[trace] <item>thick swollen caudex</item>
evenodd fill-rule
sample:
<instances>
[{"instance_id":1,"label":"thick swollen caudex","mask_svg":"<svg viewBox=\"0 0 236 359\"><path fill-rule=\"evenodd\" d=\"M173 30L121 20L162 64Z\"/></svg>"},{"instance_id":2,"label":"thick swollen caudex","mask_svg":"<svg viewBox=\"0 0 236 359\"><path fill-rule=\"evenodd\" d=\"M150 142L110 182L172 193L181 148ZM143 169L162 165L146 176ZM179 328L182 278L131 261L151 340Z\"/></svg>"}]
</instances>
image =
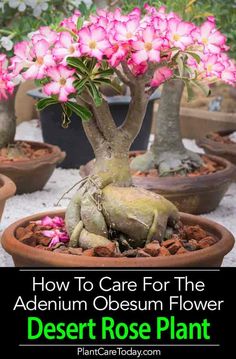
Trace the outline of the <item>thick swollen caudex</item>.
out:
<instances>
[{"instance_id":1,"label":"thick swollen caudex","mask_svg":"<svg viewBox=\"0 0 236 359\"><path fill-rule=\"evenodd\" d=\"M173 224L179 221L179 215L175 206L163 197L143 189L132 187L119 187L112 185L108 185L103 188L99 188L95 185L96 181L96 178L88 178L72 200L66 212L66 223L70 236L70 245L76 247L88 248L100 246L105 246L109 244L109 231L113 230L121 233L132 239L133 247L142 246L148 242L155 240L162 240L165 233L167 224Z\"/></svg>"},{"instance_id":2,"label":"thick swollen caudex","mask_svg":"<svg viewBox=\"0 0 236 359\"><path fill-rule=\"evenodd\" d=\"M184 82L181 80L168 80L163 86L162 94L157 114L157 125L154 142L150 150L143 155L136 157L132 162L130 167L134 170L147 171L153 168L158 168L160 175L170 175L179 172L188 172L198 167L202 164L201 158L196 153L186 150L182 142L182 138L180 128L180 121L179 116L181 99L184 86Z\"/></svg>"}]
</instances>

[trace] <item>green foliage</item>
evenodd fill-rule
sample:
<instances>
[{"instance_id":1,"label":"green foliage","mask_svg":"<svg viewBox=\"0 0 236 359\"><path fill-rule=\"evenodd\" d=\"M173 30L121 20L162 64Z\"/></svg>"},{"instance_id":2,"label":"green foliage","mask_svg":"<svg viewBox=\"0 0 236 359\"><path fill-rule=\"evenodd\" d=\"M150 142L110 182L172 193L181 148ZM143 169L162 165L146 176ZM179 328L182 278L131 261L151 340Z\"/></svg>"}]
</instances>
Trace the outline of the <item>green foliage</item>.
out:
<instances>
[{"instance_id":1,"label":"green foliage","mask_svg":"<svg viewBox=\"0 0 236 359\"><path fill-rule=\"evenodd\" d=\"M7 0L0 0L0 52L5 52L8 56L12 56L12 49L4 47L1 42L2 37L7 37L12 44L23 40L27 38L29 34L37 30L41 26L49 26L55 29L65 17L69 17L76 8L72 1L68 0L53 0L48 3L49 6L47 10L41 12L40 16L34 16L32 7L27 6L25 12L19 12L18 9L14 9L10 7ZM79 9L82 15L82 18L78 20L78 27L80 27L85 18L87 18L95 9L94 5L87 7L84 2L80 2Z\"/></svg>"},{"instance_id":2,"label":"green foliage","mask_svg":"<svg viewBox=\"0 0 236 359\"><path fill-rule=\"evenodd\" d=\"M89 94L92 98L96 106L100 106L102 102L102 97L101 92L99 88L102 84L104 84L112 86L112 82L111 77L115 71L107 68L107 62L103 60L102 67L98 68L97 65L97 60L94 58L91 59L87 58L82 58L78 59L76 58L70 57L66 59L68 65L76 70L76 80L74 81L74 85L77 91L77 95L81 95L83 91Z\"/></svg>"},{"instance_id":3,"label":"green foliage","mask_svg":"<svg viewBox=\"0 0 236 359\"><path fill-rule=\"evenodd\" d=\"M57 104L58 103L57 99L56 99L52 97L49 98L41 99L38 101L36 106L38 111L40 111L51 105Z\"/></svg>"},{"instance_id":4,"label":"green foliage","mask_svg":"<svg viewBox=\"0 0 236 359\"><path fill-rule=\"evenodd\" d=\"M198 0L198 8L204 8L205 11L213 12L214 16L216 17L217 25L221 32L225 34L227 38L227 43L230 47L230 53L233 58L236 59L236 25L235 27L236 21L236 0Z\"/></svg>"}]
</instances>

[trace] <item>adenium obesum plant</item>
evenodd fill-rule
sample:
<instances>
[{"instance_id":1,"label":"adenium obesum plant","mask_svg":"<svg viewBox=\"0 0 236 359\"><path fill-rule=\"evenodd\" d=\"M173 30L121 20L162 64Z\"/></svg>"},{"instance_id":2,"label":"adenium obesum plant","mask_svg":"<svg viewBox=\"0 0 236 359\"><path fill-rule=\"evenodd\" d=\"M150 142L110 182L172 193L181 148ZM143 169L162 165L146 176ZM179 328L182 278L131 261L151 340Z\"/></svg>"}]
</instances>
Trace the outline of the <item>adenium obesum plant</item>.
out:
<instances>
[{"instance_id":1,"label":"adenium obesum plant","mask_svg":"<svg viewBox=\"0 0 236 359\"><path fill-rule=\"evenodd\" d=\"M66 214L66 224L70 239L70 245L86 248L109 244L112 237L118 237L122 232L123 240L132 239L132 246L139 246L154 239L162 240L167 225L173 225L179 218L177 210L171 203L160 196L142 189L133 187L129 166L129 148L140 130L150 95L163 83L171 79L182 79L190 89L190 84L200 86L219 78L232 83L235 81L235 66L226 54L225 38L215 29L213 19L209 20L200 27L184 21L174 13L166 13L165 8L156 9L148 6L146 14L142 16L140 9L136 8L127 15L123 15L119 9L112 12L99 10L86 21L81 21L80 15L77 11L71 18L65 19L57 31L41 27L32 37L30 41L24 41L14 46L14 56L10 60L9 75L12 80L16 78L40 80L44 91L49 97L38 102L38 108L42 109L51 104L61 103L64 115L64 121L69 121L72 111L81 117L85 132L93 148L96 159L93 174L81 181L78 191L69 204ZM122 125L117 129L101 90L102 85L112 85L112 79L115 75L130 88L131 100L127 116Z\"/></svg>"},{"instance_id":2,"label":"adenium obesum plant","mask_svg":"<svg viewBox=\"0 0 236 359\"><path fill-rule=\"evenodd\" d=\"M193 46L199 58L193 57L188 59L187 63L193 70L195 69L196 76L193 81L191 77L186 80L186 75L188 70L182 62L178 63L178 71L183 74L182 79L176 76L164 84L157 114L157 120L154 141L149 151L142 155L135 158L131 163L131 169L145 172L153 168L157 169L160 176L169 176L178 173L183 175L194 170L202 165L202 158L197 154L187 150L183 145L180 127L180 107L183 90L186 85L190 100L194 94L194 88L201 88L206 96L209 92L208 83L212 83L218 80L221 80L231 85L235 85L235 65L234 61L230 60L226 54L229 49L226 45L226 37L217 30L214 17L209 16L200 27L189 28L190 32L187 40L194 44ZM194 16L200 15L199 10L195 9ZM176 35L178 31L178 25L174 24ZM181 47L182 36L179 36L180 45ZM147 11L154 11L149 6Z\"/></svg>"}]
</instances>

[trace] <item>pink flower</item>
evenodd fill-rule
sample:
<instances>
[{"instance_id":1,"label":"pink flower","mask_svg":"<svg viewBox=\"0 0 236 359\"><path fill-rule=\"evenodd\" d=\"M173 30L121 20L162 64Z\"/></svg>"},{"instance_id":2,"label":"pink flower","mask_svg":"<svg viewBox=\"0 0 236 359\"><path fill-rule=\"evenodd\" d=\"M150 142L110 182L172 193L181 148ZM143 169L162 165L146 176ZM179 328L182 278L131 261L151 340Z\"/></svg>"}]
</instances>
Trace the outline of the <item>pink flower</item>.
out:
<instances>
[{"instance_id":1,"label":"pink flower","mask_svg":"<svg viewBox=\"0 0 236 359\"><path fill-rule=\"evenodd\" d=\"M11 58L11 64L10 68L13 72L13 74L18 75L22 70L23 69L28 67L32 64L33 58L31 54L31 43L27 41L23 41L18 43L14 46L14 52L15 56Z\"/></svg>"},{"instance_id":2,"label":"pink flower","mask_svg":"<svg viewBox=\"0 0 236 359\"><path fill-rule=\"evenodd\" d=\"M8 95L13 93L14 89L14 83L11 81L10 76L8 72L8 62L5 54L0 54L0 102L2 99L5 100L8 98Z\"/></svg>"},{"instance_id":3,"label":"pink flower","mask_svg":"<svg viewBox=\"0 0 236 359\"><path fill-rule=\"evenodd\" d=\"M40 40L34 44L31 42L24 41L19 43L15 45L14 50L15 55L11 60L11 65L10 69L12 69L14 74L18 75L23 69L28 68L22 75L24 79L41 79L45 77L47 67L55 64L53 57L49 50L50 44L45 40Z\"/></svg>"},{"instance_id":4,"label":"pink flower","mask_svg":"<svg viewBox=\"0 0 236 359\"><path fill-rule=\"evenodd\" d=\"M69 57L80 57L80 55L79 44L74 41L72 36L70 33L66 32L62 32L59 37L59 39L56 43L54 49L52 50L53 56L54 54L55 59L60 61L63 60L61 64L66 65L66 58Z\"/></svg>"},{"instance_id":5,"label":"pink flower","mask_svg":"<svg viewBox=\"0 0 236 359\"><path fill-rule=\"evenodd\" d=\"M110 47L110 43L107 39L107 35L105 30L101 27L91 26L92 27L88 27L82 28L79 32L79 36L80 48L81 54L87 55L91 57L94 57L100 60L102 59L105 51L106 50Z\"/></svg>"},{"instance_id":6,"label":"pink flower","mask_svg":"<svg viewBox=\"0 0 236 359\"><path fill-rule=\"evenodd\" d=\"M180 48L183 51L190 45L194 42L193 38L191 34L195 27L192 23L177 20L176 18L171 18L168 22L167 38L172 46Z\"/></svg>"},{"instance_id":7,"label":"pink flower","mask_svg":"<svg viewBox=\"0 0 236 359\"><path fill-rule=\"evenodd\" d=\"M221 80L231 85L235 85L236 81L236 65L234 61L229 59L226 54L223 55L225 56L221 56L225 68L224 69L221 73Z\"/></svg>"},{"instance_id":8,"label":"pink flower","mask_svg":"<svg viewBox=\"0 0 236 359\"><path fill-rule=\"evenodd\" d=\"M114 44L104 52L105 56L108 58L109 64L113 67L117 67L120 63L120 62L124 60L129 50L129 46L125 45L126 44L121 44L118 42Z\"/></svg>"},{"instance_id":9,"label":"pink flower","mask_svg":"<svg viewBox=\"0 0 236 359\"><path fill-rule=\"evenodd\" d=\"M139 64L136 64L131 58L128 62L129 66L130 66L131 70L135 76L138 76L143 74L147 71L148 67L148 63L147 62L143 62Z\"/></svg>"},{"instance_id":10,"label":"pink flower","mask_svg":"<svg viewBox=\"0 0 236 359\"><path fill-rule=\"evenodd\" d=\"M173 70L165 66L162 67L155 71L153 78L150 85L153 87L157 87L161 85L163 83L169 79L173 76Z\"/></svg>"},{"instance_id":11,"label":"pink flower","mask_svg":"<svg viewBox=\"0 0 236 359\"><path fill-rule=\"evenodd\" d=\"M71 94L76 92L76 91L73 85L75 78L74 76L75 70L71 70L66 67L62 65L58 65L57 67L51 67L47 69L47 74L51 79L53 81L45 85L43 89L46 94L50 96L53 95L58 95L58 100L62 102L66 102L68 100L68 96Z\"/></svg>"},{"instance_id":12,"label":"pink flower","mask_svg":"<svg viewBox=\"0 0 236 359\"><path fill-rule=\"evenodd\" d=\"M81 15L80 11L78 10L76 10L72 16L63 20L60 24L60 26L65 28L75 33L79 32L78 31L77 28L77 24L78 20Z\"/></svg>"},{"instance_id":13,"label":"pink flower","mask_svg":"<svg viewBox=\"0 0 236 359\"><path fill-rule=\"evenodd\" d=\"M215 77L220 78L222 72L225 68L219 56L215 55L209 55L205 56L202 60L203 66L205 70L206 74L206 77L212 77L217 76Z\"/></svg>"},{"instance_id":14,"label":"pink flower","mask_svg":"<svg viewBox=\"0 0 236 359\"><path fill-rule=\"evenodd\" d=\"M36 224L45 227L57 228L59 227L63 228L65 226L65 222L63 218L56 216L52 218L48 216L47 216L40 220L36 221Z\"/></svg>"},{"instance_id":15,"label":"pink flower","mask_svg":"<svg viewBox=\"0 0 236 359\"><path fill-rule=\"evenodd\" d=\"M35 43L41 40L46 40L51 45L53 45L57 39L58 34L57 32L52 30L50 27L46 26L41 26L38 31L33 34L32 38L32 42Z\"/></svg>"},{"instance_id":16,"label":"pink flower","mask_svg":"<svg viewBox=\"0 0 236 359\"><path fill-rule=\"evenodd\" d=\"M33 60L30 65L28 69L23 73L23 77L26 79L41 79L45 77L46 73L46 69L50 66L54 66L55 62L52 55L49 50L50 44L45 40L39 40L38 42L34 44L33 49L32 47L31 55L33 58Z\"/></svg>"},{"instance_id":17,"label":"pink flower","mask_svg":"<svg viewBox=\"0 0 236 359\"><path fill-rule=\"evenodd\" d=\"M216 29L215 23L215 19L211 16L209 19L202 24L198 30L194 32L194 35L199 44L202 44L204 47L204 51L207 52L214 54L218 54L223 50L225 50L225 45L226 39L224 35L220 33L221 32Z\"/></svg>"},{"instance_id":18,"label":"pink flower","mask_svg":"<svg viewBox=\"0 0 236 359\"><path fill-rule=\"evenodd\" d=\"M158 62L160 61L160 51L162 43L162 39L156 36L154 28L150 26L147 27L147 28L143 30L142 34L142 38L137 41L132 41L132 47L135 51L132 56L133 61L138 65L145 61Z\"/></svg>"},{"instance_id":19,"label":"pink flower","mask_svg":"<svg viewBox=\"0 0 236 359\"><path fill-rule=\"evenodd\" d=\"M124 23L122 22L117 22L115 25L115 40L119 41L123 41L136 40L137 38L136 34L140 24L139 19L132 19Z\"/></svg>"},{"instance_id":20,"label":"pink flower","mask_svg":"<svg viewBox=\"0 0 236 359\"><path fill-rule=\"evenodd\" d=\"M46 237L51 238L51 241L49 245L50 248L54 246L58 243L63 242L61 243L66 243L69 241L69 237L66 231L65 230L53 229L52 230L48 230L42 231L42 234Z\"/></svg>"}]
</instances>

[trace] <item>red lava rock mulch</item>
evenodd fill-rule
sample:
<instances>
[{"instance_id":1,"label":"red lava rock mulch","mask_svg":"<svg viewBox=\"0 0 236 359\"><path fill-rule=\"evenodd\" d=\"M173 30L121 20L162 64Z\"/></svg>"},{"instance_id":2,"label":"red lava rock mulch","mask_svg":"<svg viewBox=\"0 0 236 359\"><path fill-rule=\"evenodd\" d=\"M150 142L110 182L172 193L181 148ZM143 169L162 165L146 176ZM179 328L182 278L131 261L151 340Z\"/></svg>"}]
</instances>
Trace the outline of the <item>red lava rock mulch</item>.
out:
<instances>
[{"instance_id":1,"label":"red lava rock mulch","mask_svg":"<svg viewBox=\"0 0 236 359\"><path fill-rule=\"evenodd\" d=\"M142 248L132 248L129 243L129 239L125 239L123 234L113 233L113 238L108 246L98 247L84 250L81 248L73 248L68 246L69 238L66 232L64 220L60 217L46 217L40 221L32 222L25 227L18 227L15 234L17 239L24 244L37 248L39 250L43 250L81 256L112 257L159 257L164 256L179 255L209 247L216 243L219 240L210 235L198 225L192 226L184 225L180 222L175 229L170 229L168 237L160 243L158 241L154 241L147 244Z\"/></svg>"},{"instance_id":2,"label":"red lava rock mulch","mask_svg":"<svg viewBox=\"0 0 236 359\"><path fill-rule=\"evenodd\" d=\"M0 162L16 162L25 161L29 160L36 159L43 157L46 155L50 154L50 150L47 148L37 148L39 149L32 147L30 143L24 142L16 142L16 144L0 149Z\"/></svg>"},{"instance_id":3,"label":"red lava rock mulch","mask_svg":"<svg viewBox=\"0 0 236 359\"><path fill-rule=\"evenodd\" d=\"M218 163L210 159L206 156L202 154L202 158L204 162L204 164L200 168L196 169L192 172L190 172L184 175L185 176L190 177L194 177L198 176L211 174L224 169L224 167ZM158 170L154 168L146 172L138 171L133 171L132 174L133 176L150 177L159 177ZM176 173L172 176L177 177L183 177L183 175L178 174L180 173Z\"/></svg>"},{"instance_id":4,"label":"red lava rock mulch","mask_svg":"<svg viewBox=\"0 0 236 359\"><path fill-rule=\"evenodd\" d=\"M208 138L216 142L223 144L229 144L233 145L232 144L236 145L236 142L234 142L230 139L229 135L227 135L223 136L218 133L212 133L208 135Z\"/></svg>"}]
</instances>

